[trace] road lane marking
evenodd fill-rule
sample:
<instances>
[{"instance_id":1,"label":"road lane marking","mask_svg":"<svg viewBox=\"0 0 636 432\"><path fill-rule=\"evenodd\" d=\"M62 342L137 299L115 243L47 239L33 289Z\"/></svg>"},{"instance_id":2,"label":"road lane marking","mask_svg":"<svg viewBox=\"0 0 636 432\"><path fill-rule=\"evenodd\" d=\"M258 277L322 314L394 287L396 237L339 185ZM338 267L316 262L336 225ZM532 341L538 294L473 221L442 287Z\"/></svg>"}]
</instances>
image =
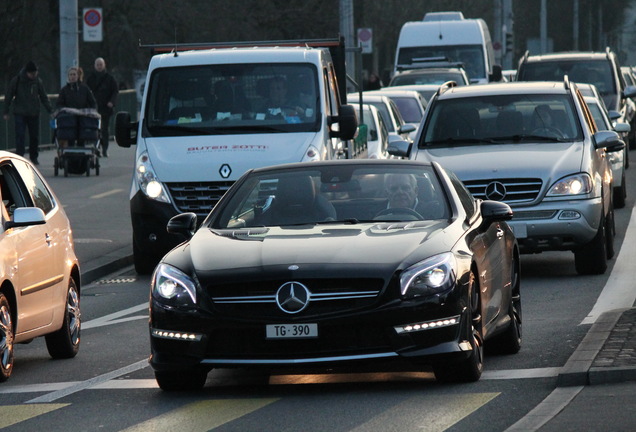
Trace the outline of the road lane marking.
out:
<instances>
[{"instance_id":1,"label":"road lane marking","mask_svg":"<svg viewBox=\"0 0 636 432\"><path fill-rule=\"evenodd\" d=\"M14 405L0 406L0 429L2 429L30 419L70 405L71 404L43 404L39 405Z\"/></svg>"},{"instance_id":2,"label":"road lane marking","mask_svg":"<svg viewBox=\"0 0 636 432\"><path fill-rule=\"evenodd\" d=\"M551 394L532 410L522 418L503 432L531 432L538 431L541 427L547 423L566 407L578 394L584 387L582 386L574 386L570 387L560 387L555 389Z\"/></svg>"},{"instance_id":3,"label":"road lane marking","mask_svg":"<svg viewBox=\"0 0 636 432\"><path fill-rule=\"evenodd\" d=\"M138 319L148 319L148 315L122 318L133 313L148 309L148 304L147 302L123 310L100 317L86 322L83 322L81 328L84 330L123 322Z\"/></svg>"},{"instance_id":4,"label":"road lane marking","mask_svg":"<svg viewBox=\"0 0 636 432\"><path fill-rule=\"evenodd\" d=\"M116 194L120 192L123 192L123 189L113 189L109 191L94 195L89 198L93 199L99 199L112 195Z\"/></svg>"},{"instance_id":5,"label":"road lane marking","mask_svg":"<svg viewBox=\"0 0 636 432\"><path fill-rule=\"evenodd\" d=\"M178 430L185 430L191 432L206 432L264 407L278 400L276 397L269 399L241 399L219 400L209 400L192 403L153 418L126 429L120 432L170 432Z\"/></svg>"},{"instance_id":6,"label":"road lane marking","mask_svg":"<svg viewBox=\"0 0 636 432\"><path fill-rule=\"evenodd\" d=\"M147 358L127 366L73 385L36 398L28 401L25 403L49 403L69 395L89 388L95 385L103 383L124 375L131 373L149 366Z\"/></svg>"},{"instance_id":7,"label":"road lane marking","mask_svg":"<svg viewBox=\"0 0 636 432\"><path fill-rule=\"evenodd\" d=\"M632 306L636 300L636 291L633 286L634 272L633 270L636 259L636 250L633 246L636 242L636 216L632 207L631 212L630 219L622 245L611 273L606 283L593 308L580 325L595 323L598 318L605 312L617 309L621 309Z\"/></svg>"},{"instance_id":8,"label":"road lane marking","mask_svg":"<svg viewBox=\"0 0 636 432\"><path fill-rule=\"evenodd\" d=\"M479 393L455 395L424 394L409 399L391 408L384 411L358 427L354 428L349 432L360 432L385 430L387 424L395 424L395 419L399 419L399 430L418 430L430 432L443 432L488 403L501 393L496 393Z\"/></svg>"}]
</instances>

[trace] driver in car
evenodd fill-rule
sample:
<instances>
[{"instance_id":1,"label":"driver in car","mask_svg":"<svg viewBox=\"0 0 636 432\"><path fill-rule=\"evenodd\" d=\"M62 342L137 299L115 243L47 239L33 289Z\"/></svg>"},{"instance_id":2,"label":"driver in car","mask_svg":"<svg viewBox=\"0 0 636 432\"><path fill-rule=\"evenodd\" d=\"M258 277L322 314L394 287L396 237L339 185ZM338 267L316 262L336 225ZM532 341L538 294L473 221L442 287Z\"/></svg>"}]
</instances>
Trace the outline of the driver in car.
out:
<instances>
[{"instance_id":1,"label":"driver in car","mask_svg":"<svg viewBox=\"0 0 636 432\"><path fill-rule=\"evenodd\" d=\"M388 198L388 203L387 208L405 208L418 211L419 202L417 196L418 190L417 181L414 175L410 174L387 174L385 178L385 187Z\"/></svg>"}]
</instances>

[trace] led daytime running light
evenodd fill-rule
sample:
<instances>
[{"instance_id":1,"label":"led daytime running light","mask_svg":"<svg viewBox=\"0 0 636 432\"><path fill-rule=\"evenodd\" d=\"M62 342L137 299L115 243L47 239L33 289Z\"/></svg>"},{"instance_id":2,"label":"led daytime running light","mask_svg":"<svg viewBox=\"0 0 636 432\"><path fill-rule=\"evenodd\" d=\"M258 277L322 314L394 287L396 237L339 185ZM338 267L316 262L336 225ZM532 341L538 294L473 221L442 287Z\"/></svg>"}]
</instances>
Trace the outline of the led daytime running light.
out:
<instances>
[{"instance_id":1,"label":"led daytime running light","mask_svg":"<svg viewBox=\"0 0 636 432\"><path fill-rule=\"evenodd\" d=\"M460 315L442 319L416 323L407 324L402 326L394 327L397 334L402 334L434 329L452 326L459 324L460 320Z\"/></svg>"},{"instance_id":2,"label":"led daytime running light","mask_svg":"<svg viewBox=\"0 0 636 432\"><path fill-rule=\"evenodd\" d=\"M192 341L199 341L203 338L201 334L196 334L184 332L172 331L156 329L152 329L152 336L165 339L177 340Z\"/></svg>"}]
</instances>

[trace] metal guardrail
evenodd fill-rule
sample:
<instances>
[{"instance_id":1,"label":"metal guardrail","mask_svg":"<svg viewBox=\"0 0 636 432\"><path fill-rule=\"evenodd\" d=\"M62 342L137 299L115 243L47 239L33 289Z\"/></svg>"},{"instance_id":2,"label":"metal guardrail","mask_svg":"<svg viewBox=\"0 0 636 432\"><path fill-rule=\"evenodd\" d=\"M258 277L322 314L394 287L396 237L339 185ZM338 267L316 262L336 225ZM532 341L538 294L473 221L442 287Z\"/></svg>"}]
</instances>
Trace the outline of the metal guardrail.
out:
<instances>
[{"instance_id":1,"label":"metal guardrail","mask_svg":"<svg viewBox=\"0 0 636 432\"><path fill-rule=\"evenodd\" d=\"M15 150L15 129L13 116L11 115L8 121L4 121L4 119L0 117L0 150ZM138 109L138 103L135 89L129 90L120 90L117 104L116 111L129 111L134 118L133 121L136 121ZM39 129L40 145L44 146L52 144L53 139L50 123L50 116L43 107L41 111L39 122ZM48 95L50 101L53 107L55 107L58 95ZM4 109L5 99L3 94L0 98L0 113L4 113ZM111 134L114 134L114 119L115 115L111 115L110 126ZM26 147L28 148L28 136Z\"/></svg>"}]
</instances>

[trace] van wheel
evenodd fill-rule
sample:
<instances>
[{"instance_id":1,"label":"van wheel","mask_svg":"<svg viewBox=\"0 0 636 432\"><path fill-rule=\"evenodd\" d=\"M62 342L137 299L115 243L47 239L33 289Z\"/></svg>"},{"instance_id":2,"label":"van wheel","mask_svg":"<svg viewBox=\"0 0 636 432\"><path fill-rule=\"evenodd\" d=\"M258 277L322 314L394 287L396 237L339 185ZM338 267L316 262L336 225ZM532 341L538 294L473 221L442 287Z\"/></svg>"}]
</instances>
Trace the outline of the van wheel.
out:
<instances>
[{"instance_id":1,"label":"van wheel","mask_svg":"<svg viewBox=\"0 0 636 432\"><path fill-rule=\"evenodd\" d=\"M0 293L0 383L5 381L11 376L14 360L14 333L10 306L8 301L4 294Z\"/></svg>"},{"instance_id":2,"label":"van wheel","mask_svg":"<svg viewBox=\"0 0 636 432\"><path fill-rule=\"evenodd\" d=\"M588 243L582 246L574 252L575 258L575 267L578 274L583 275L593 275L604 274L607 268L607 240L606 236L607 225L603 216L602 216L597 233L593 239Z\"/></svg>"}]
</instances>

